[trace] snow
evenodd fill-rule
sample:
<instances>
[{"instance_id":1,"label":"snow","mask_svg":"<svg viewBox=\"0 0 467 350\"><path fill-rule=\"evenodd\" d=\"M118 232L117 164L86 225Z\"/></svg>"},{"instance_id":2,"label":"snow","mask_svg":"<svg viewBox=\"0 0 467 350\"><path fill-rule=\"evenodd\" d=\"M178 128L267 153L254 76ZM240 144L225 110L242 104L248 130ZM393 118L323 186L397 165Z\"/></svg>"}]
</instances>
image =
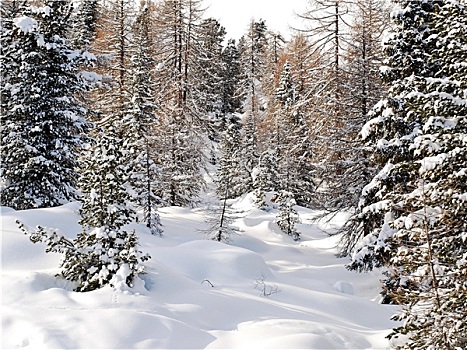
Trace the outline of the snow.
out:
<instances>
[{"instance_id":1,"label":"snow","mask_svg":"<svg viewBox=\"0 0 467 350\"><path fill-rule=\"evenodd\" d=\"M318 213L296 206L303 223L297 225L301 235L301 242L295 242L273 223L278 209L265 212L253 207L251 194L230 203L244 215L233 223L241 230L228 244L207 240L201 232L205 227L203 208L190 209L175 207L160 208L159 212L165 230L162 237L151 235L145 227L133 224L139 236L142 251L153 257L145 263L146 273L136 280L133 288L127 287L123 280L127 273L124 265L115 277L116 288L106 287L92 292L80 293L72 291L73 286L54 275L59 271L60 255L44 253L44 244L32 244L14 223L17 218L30 228L37 225L56 228L72 239L79 233L79 204L73 203L54 208L17 211L2 206L2 348L104 348L115 349L150 348L155 349L188 348L192 349L247 348L263 349L280 348L335 349L385 349L390 346L385 337L397 324L389 318L397 311L397 307L378 304L380 271L364 274L347 271L344 266L349 260L335 257L338 236L329 236L320 229L332 229L342 224L344 216L338 215L329 223L311 221ZM262 296L262 286L273 292Z\"/></svg>"},{"instance_id":2,"label":"snow","mask_svg":"<svg viewBox=\"0 0 467 350\"><path fill-rule=\"evenodd\" d=\"M13 24L18 28L25 34L33 32L36 29L37 25L37 21L27 16L21 16L13 19Z\"/></svg>"}]
</instances>

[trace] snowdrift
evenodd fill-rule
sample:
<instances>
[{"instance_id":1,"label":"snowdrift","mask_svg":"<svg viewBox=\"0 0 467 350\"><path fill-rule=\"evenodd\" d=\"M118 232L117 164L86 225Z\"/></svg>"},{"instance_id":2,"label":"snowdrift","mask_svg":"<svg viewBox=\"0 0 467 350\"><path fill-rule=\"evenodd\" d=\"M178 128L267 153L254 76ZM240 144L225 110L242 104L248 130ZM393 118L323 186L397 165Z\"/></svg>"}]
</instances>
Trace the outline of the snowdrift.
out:
<instances>
[{"instance_id":1,"label":"snowdrift","mask_svg":"<svg viewBox=\"0 0 467 350\"><path fill-rule=\"evenodd\" d=\"M44 253L45 245L31 243L16 227L16 218L30 226L41 225L58 229L72 238L80 231L77 202L56 208L18 211L3 207L1 211L2 225L2 348L56 348L67 349L90 348L156 348L163 349L188 348L192 349L229 348L384 349L390 346L384 337L396 324L388 319L397 311L394 307L378 304L379 272L356 274L345 269L346 260L335 258L337 237L328 237L319 227L308 220L314 215L311 211L299 208L303 223L299 227L303 238L297 243L282 233L273 222L275 211L265 212L252 208L250 202L244 198L235 204L245 212L234 224L240 228L239 234L232 237L232 244L226 244L207 240L200 230L205 228L202 210L191 210L174 207L162 208L160 212L164 230L163 237L152 236L144 228L136 226L143 252L151 254L152 259L146 263L147 271L132 289L126 288L117 290L107 287L93 292L77 293L64 281L57 277L60 255ZM337 219L332 225L340 225Z\"/></svg>"}]
</instances>

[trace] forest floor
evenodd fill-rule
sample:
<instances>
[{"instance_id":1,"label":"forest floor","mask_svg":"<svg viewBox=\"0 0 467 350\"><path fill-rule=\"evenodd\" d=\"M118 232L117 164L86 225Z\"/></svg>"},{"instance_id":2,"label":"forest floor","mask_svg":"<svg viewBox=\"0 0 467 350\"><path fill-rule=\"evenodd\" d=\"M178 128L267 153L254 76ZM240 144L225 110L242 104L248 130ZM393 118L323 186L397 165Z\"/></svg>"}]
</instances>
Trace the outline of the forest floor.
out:
<instances>
[{"instance_id":1,"label":"forest floor","mask_svg":"<svg viewBox=\"0 0 467 350\"><path fill-rule=\"evenodd\" d=\"M72 238L80 231L78 202L55 208L15 211L4 206L1 211L2 240L2 348L52 349L119 348L187 349L220 348L290 349L295 348L318 349L386 349L391 344L384 338L396 324L389 318L398 311L396 307L380 304L379 288L381 271L361 274L345 270L346 259L336 257L338 236L329 236L344 220L343 216L337 216L329 222L313 220L317 213L297 206L302 222L298 227L302 238L297 242L280 231L274 221L277 210L263 211L255 208L249 194L230 203L239 213L234 224L239 229L228 244L206 239L206 207L193 208L167 207L159 209L164 232L162 237L150 235L143 226L134 225L139 237L142 251L151 255L152 259L145 263L146 271L132 288L115 289L108 287L95 291L83 293L74 292L66 282L54 276L59 272L60 255L46 254L44 244L32 244L14 223L17 218L31 227L38 225L56 228Z\"/></svg>"}]
</instances>

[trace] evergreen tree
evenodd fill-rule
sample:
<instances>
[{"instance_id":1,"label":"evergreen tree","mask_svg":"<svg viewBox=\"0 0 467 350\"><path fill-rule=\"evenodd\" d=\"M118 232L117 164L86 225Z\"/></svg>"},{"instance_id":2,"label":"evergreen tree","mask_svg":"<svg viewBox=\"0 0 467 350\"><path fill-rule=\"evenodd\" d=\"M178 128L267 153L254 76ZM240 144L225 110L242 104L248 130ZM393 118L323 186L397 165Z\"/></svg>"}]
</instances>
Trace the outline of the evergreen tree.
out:
<instances>
[{"instance_id":1,"label":"evergreen tree","mask_svg":"<svg viewBox=\"0 0 467 350\"><path fill-rule=\"evenodd\" d=\"M78 6L77 11L74 18L74 32L71 34L73 38L74 45L80 48L84 48L88 49L95 38L97 31L97 25L99 14L99 4L98 0L81 0Z\"/></svg>"},{"instance_id":2,"label":"evergreen tree","mask_svg":"<svg viewBox=\"0 0 467 350\"><path fill-rule=\"evenodd\" d=\"M238 117L231 115L231 117L225 131L221 133L220 150L220 158L217 173L217 178L216 183L217 187L216 191L218 198L235 198L243 194L244 194L242 185L245 183L245 178L249 175L242 166L240 157L241 149L241 125Z\"/></svg>"},{"instance_id":3,"label":"evergreen tree","mask_svg":"<svg viewBox=\"0 0 467 350\"><path fill-rule=\"evenodd\" d=\"M235 40L228 40L227 44L222 53L222 60L223 66L221 77L222 75L222 95L221 112L225 120L229 114L240 113L242 109L242 98L239 89L241 76L240 55L235 43ZM221 130L225 130L224 129L221 124Z\"/></svg>"},{"instance_id":4,"label":"evergreen tree","mask_svg":"<svg viewBox=\"0 0 467 350\"><path fill-rule=\"evenodd\" d=\"M142 256L138 248L137 238L135 232L127 232L123 227L135 219L135 212L129 204L131 199L126 188L127 177L123 151L127 148L124 141L118 137L117 132L109 129L104 133L100 132L95 143L89 147L83 158L82 173L80 181L82 207L80 211L82 218L80 223L84 228L74 242L74 249L68 250L62 265L62 274L66 279L77 282L77 291L88 291L100 288L108 284L115 287L120 283L124 283L131 287L135 277L145 271L140 262L148 259L148 256Z\"/></svg>"},{"instance_id":5,"label":"evergreen tree","mask_svg":"<svg viewBox=\"0 0 467 350\"><path fill-rule=\"evenodd\" d=\"M383 291L389 300L403 304L403 311L397 318L404 321L403 326L396 328L389 338L394 339L403 334L409 336L401 347L408 349L458 349L466 346L465 306L467 291L465 258L467 250L465 239L466 188L465 163L466 156L467 104L464 92L467 73L465 69L466 48L466 5L459 1L434 1L416 2L399 0L400 10L394 14L395 32L384 45L388 58L384 73L391 86L388 98L378 103L373 112L373 117L362 130L365 138L370 141L375 154L375 159L385 165L363 192L359 212L352 220L357 228L350 268L363 270L382 265L389 267Z\"/></svg>"},{"instance_id":6,"label":"evergreen tree","mask_svg":"<svg viewBox=\"0 0 467 350\"><path fill-rule=\"evenodd\" d=\"M302 107L301 100L296 90L296 84L293 77L291 64L286 61L280 75L278 86L276 90L276 97L273 116L274 122L274 129L270 143L276 147L278 155L278 166L281 189L294 193L296 199L298 204L304 206L310 206L312 201L314 186L313 175L314 169L311 159L313 146L310 140L310 134Z\"/></svg>"},{"instance_id":7,"label":"evergreen tree","mask_svg":"<svg viewBox=\"0 0 467 350\"><path fill-rule=\"evenodd\" d=\"M71 8L69 1L47 1L43 7L37 8L23 6L20 11L9 11L16 18L7 18L2 30L2 66L2 80L2 120L1 144L2 162L0 174L3 183L1 191L2 205L6 205L19 209L55 206L75 198L75 188L77 179L76 166L77 154L83 143L82 133L86 131L87 124L85 120L86 110L75 97L78 92L86 88L84 82L78 74L78 57L66 37Z\"/></svg>"},{"instance_id":8,"label":"evergreen tree","mask_svg":"<svg viewBox=\"0 0 467 350\"><path fill-rule=\"evenodd\" d=\"M223 74L222 45L226 32L217 20L210 18L202 21L199 30L199 56L198 63L193 74L199 82L199 96L197 99L198 108L203 108L209 119L212 124L208 129L208 134L212 139L217 139L217 133L223 122L222 115L222 106Z\"/></svg>"},{"instance_id":9,"label":"evergreen tree","mask_svg":"<svg viewBox=\"0 0 467 350\"><path fill-rule=\"evenodd\" d=\"M434 8L433 0L418 4L408 1L401 1L400 6L407 11L401 11L394 19L396 26L394 34L385 41L384 47L387 57L383 71L385 80L391 86L387 97L378 102L370 113L371 120L362 128L362 135L374 153L373 160L382 169L363 190L358 209L354 219L349 220L348 225L355 225L356 229L346 241L342 251L355 253L357 250L366 253L356 255L351 267L364 270L380 266L388 259L386 246L380 243L385 240L387 234L384 229L386 213L391 207L391 200L387 197L394 192L407 193L411 188L408 181L408 176L415 168L409 164L415 160L411 148L414 139L418 134L425 114L416 112L417 104L413 100L413 91L420 91L420 81L433 76L435 67L427 59L431 50L426 40L432 33L428 24L432 19ZM366 247L362 250L354 246L364 238Z\"/></svg>"},{"instance_id":10,"label":"evergreen tree","mask_svg":"<svg viewBox=\"0 0 467 350\"><path fill-rule=\"evenodd\" d=\"M296 229L295 225L300 222L299 216L297 212L294 208L296 204L293 194L287 191L280 191L276 199L277 204L278 202L278 213L275 222L283 232L288 234L290 236L297 242L300 238L300 233Z\"/></svg>"},{"instance_id":11,"label":"evergreen tree","mask_svg":"<svg viewBox=\"0 0 467 350\"><path fill-rule=\"evenodd\" d=\"M394 230L393 236L388 238L390 246L398 247L391 252L390 264L398 268L390 277L388 281L399 281L395 284L387 284L389 296L394 300L404 304L404 309L397 319L404 321L404 325L395 329L390 338L397 338L400 334L409 335L409 340L403 347L407 349L429 349L434 348L453 349L464 348L467 344L467 327L465 323L467 292L467 243L465 239L467 204L466 192L467 188L466 162L467 156L467 97L464 92L467 85L467 69L464 64L467 57L467 29L465 25L467 18L467 3L460 1L440 1L434 3L434 12L430 26L431 35L427 39L426 44L430 49L427 61L434 68L434 74L425 78L417 77L420 83L414 97L409 95L407 99L412 111L421 116L419 129L410 146L413 160L406 160L403 165L410 187L408 192L396 192L393 196L398 209L391 225ZM401 164L394 164L396 170Z\"/></svg>"},{"instance_id":12,"label":"evergreen tree","mask_svg":"<svg viewBox=\"0 0 467 350\"><path fill-rule=\"evenodd\" d=\"M267 209L267 204L265 201L265 196L266 192L272 192L277 191L281 188L277 157L274 151L264 151L259 160L258 166L254 169L253 178L253 184L256 204L259 208L264 210Z\"/></svg>"}]
</instances>

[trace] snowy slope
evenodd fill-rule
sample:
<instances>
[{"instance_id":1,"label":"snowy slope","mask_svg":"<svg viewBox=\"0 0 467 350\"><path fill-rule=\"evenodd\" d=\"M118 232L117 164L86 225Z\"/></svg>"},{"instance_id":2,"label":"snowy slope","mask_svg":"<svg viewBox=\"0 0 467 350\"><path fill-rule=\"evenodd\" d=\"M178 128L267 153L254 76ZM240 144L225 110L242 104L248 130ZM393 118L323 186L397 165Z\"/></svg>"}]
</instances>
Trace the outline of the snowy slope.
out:
<instances>
[{"instance_id":1,"label":"snowy slope","mask_svg":"<svg viewBox=\"0 0 467 350\"><path fill-rule=\"evenodd\" d=\"M207 240L200 231L206 227L203 211L174 207L162 208L160 212L164 229L164 237L155 237L138 227L142 250L153 257L147 264L147 272L132 290L115 290L108 288L86 293L72 292L65 282L54 277L58 270L60 255L44 253L45 245L31 243L17 228L14 222L16 218L31 226L40 225L59 229L71 237L79 232L77 203L73 203L57 208L20 211L2 207L2 348L172 348L233 348L386 349L390 345L384 337L395 324L388 319L397 311L394 307L378 304L378 272L363 274L349 272L343 267L347 260L335 258L337 237L329 237L315 224L309 223L314 212L298 208L304 224L298 225L303 237L299 243L281 233L273 222L275 211L263 212L252 207L250 199L247 195L234 205L243 211L243 216L234 223L242 230L229 245ZM270 296L262 296L262 287ZM337 218L332 224L340 225Z\"/></svg>"}]
</instances>

